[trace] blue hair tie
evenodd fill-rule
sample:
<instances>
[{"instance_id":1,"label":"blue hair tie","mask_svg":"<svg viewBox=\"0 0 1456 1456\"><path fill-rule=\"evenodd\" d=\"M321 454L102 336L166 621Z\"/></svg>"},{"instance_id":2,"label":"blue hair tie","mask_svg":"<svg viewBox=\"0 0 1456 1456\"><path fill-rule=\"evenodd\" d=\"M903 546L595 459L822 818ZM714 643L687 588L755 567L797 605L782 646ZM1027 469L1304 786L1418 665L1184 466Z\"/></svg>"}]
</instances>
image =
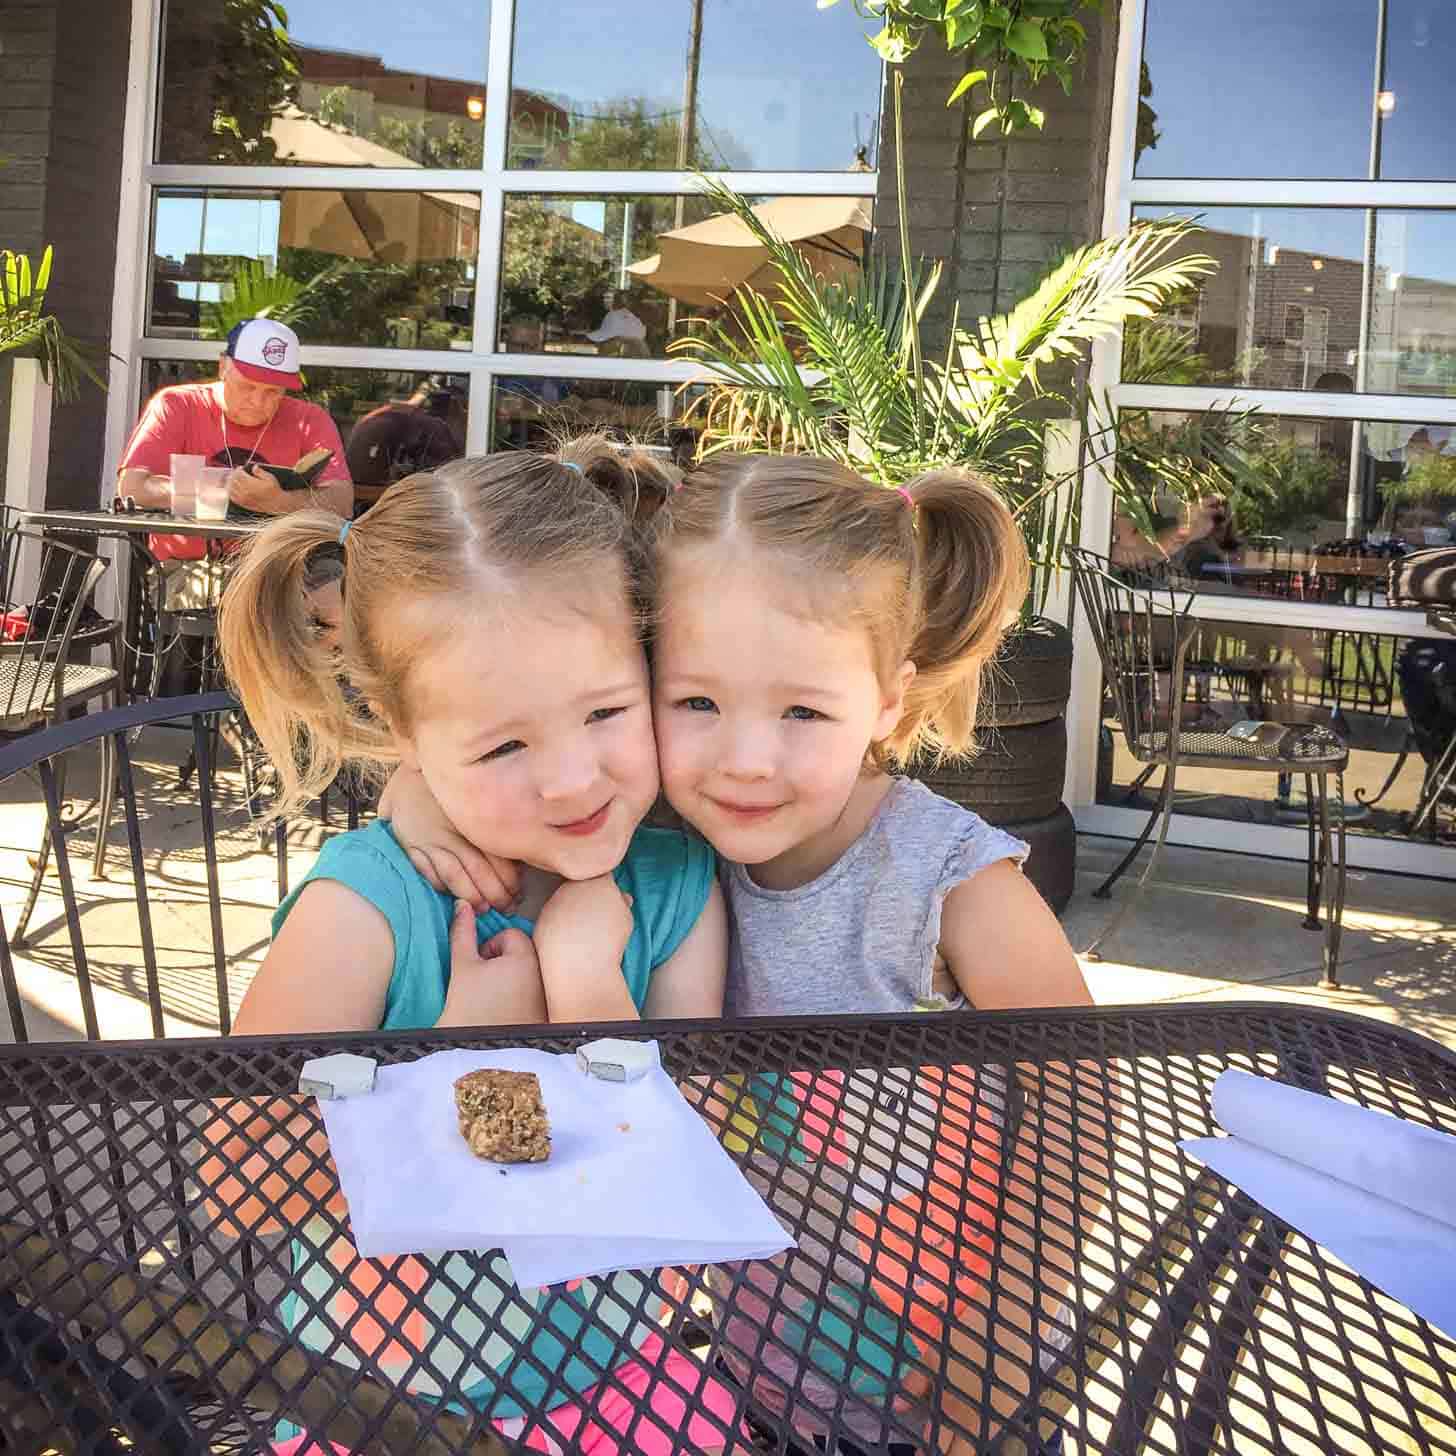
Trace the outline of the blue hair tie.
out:
<instances>
[{"instance_id":1,"label":"blue hair tie","mask_svg":"<svg viewBox=\"0 0 1456 1456\"><path fill-rule=\"evenodd\" d=\"M348 534L354 524L352 520L345 520L341 526L337 538L337 542L340 547L344 547L346 540Z\"/></svg>"},{"instance_id":2,"label":"blue hair tie","mask_svg":"<svg viewBox=\"0 0 1456 1456\"><path fill-rule=\"evenodd\" d=\"M576 462L572 461L562 461L561 464L567 469L581 476L584 474L582 466Z\"/></svg>"}]
</instances>

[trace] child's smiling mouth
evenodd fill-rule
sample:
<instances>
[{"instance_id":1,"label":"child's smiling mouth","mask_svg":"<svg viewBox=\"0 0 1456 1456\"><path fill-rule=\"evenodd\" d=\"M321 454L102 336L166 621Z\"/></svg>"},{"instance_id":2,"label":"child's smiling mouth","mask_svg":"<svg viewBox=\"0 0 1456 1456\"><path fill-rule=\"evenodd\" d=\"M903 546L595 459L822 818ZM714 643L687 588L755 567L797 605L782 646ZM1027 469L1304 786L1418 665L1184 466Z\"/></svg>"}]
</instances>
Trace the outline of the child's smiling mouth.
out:
<instances>
[{"instance_id":1,"label":"child's smiling mouth","mask_svg":"<svg viewBox=\"0 0 1456 1456\"><path fill-rule=\"evenodd\" d=\"M605 825L613 800L609 800L591 814L581 819L550 825L555 831L575 837L588 837L596 833Z\"/></svg>"}]
</instances>

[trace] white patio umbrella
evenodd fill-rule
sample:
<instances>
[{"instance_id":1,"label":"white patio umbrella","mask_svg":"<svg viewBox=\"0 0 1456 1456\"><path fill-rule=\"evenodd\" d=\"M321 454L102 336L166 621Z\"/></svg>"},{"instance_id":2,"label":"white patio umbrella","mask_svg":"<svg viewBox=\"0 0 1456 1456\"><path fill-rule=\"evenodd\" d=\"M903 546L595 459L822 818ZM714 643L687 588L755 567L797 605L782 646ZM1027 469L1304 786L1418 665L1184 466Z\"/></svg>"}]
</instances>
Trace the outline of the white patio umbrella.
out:
<instances>
[{"instance_id":1,"label":"white patio umbrella","mask_svg":"<svg viewBox=\"0 0 1456 1456\"><path fill-rule=\"evenodd\" d=\"M729 212L657 236L659 252L630 266L626 270L667 295L689 305L707 307L724 300L744 284L767 289L774 283L766 250L742 220ZM865 236L871 228L870 199L861 197L789 197L771 200L752 209L777 236L797 246L825 278L832 281L860 268Z\"/></svg>"}]
</instances>

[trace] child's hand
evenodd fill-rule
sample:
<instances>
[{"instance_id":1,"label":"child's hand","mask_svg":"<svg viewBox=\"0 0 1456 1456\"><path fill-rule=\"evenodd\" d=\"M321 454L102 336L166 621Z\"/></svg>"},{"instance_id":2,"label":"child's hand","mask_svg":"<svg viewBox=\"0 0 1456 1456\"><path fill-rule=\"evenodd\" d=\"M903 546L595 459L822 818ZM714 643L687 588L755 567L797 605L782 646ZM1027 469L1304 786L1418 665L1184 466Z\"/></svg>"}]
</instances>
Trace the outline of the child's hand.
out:
<instances>
[{"instance_id":1,"label":"child's hand","mask_svg":"<svg viewBox=\"0 0 1456 1456\"><path fill-rule=\"evenodd\" d=\"M634 1019L638 1016L621 971L621 962L633 930L632 899L619 889L610 873L590 880L563 883L552 893L536 922L534 937L551 1021Z\"/></svg>"},{"instance_id":2,"label":"child's hand","mask_svg":"<svg viewBox=\"0 0 1456 1456\"><path fill-rule=\"evenodd\" d=\"M512 908L520 894L519 866L513 861L484 853L459 834L439 805L419 771L402 766L392 775L380 799L378 817L389 821L395 838L414 866L433 888L469 902L479 911L491 906L502 911Z\"/></svg>"},{"instance_id":3,"label":"child's hand","mask_svg":"<svg viewBox=\"0 0 1456 1456\"><path fill-rule=\"evenodd\" d=\"M533 1025L546 1021L546 1003L537 954L531 938L518 929L509 928L479 946L475 910L464 900L457 902L450 934L451 958L450 980L444 1008L436 1026Z\"/></svg>"}]
</instances>

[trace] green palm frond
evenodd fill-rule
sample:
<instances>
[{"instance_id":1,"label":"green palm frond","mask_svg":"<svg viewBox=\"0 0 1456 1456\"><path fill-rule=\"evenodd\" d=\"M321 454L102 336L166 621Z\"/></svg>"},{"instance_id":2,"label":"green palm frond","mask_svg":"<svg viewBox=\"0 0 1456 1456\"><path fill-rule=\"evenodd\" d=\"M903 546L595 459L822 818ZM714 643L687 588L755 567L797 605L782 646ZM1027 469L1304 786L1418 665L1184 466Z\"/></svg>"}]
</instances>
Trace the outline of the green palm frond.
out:
<instances>
[{"instance_id":1,"label":"green palm frond","mask_svg":"<svg viewBox=\"0 0 1456 1456\"><path fill-rule=\"evenodd\" d=\"M886 455L900 448L914 433L917 406L905 372L911 338L939 281L939 268L925 270L912 279L912 297L897 274L872 257L854 279L834 284L820 277L802 252L777 236L741 196L713 182L704 189L722 209L737 216L765 249L774 281L773 298L749 287L736 292L730 324L708 323L699 336L682 340L676 349L705 362L739 394L735 400L712 399L704 414L710 421L708 450L749 447L758 421L776 445L826 452L879 475ZM814 378L808 386L799 381L799 365ZM823 422L833 419L837 427L826 435Z\"/></svg>"},{"instance_id":2,"label":"green palm frond","mask_svg":"<svg viewBox=\"0 0 1456 1456\"><path fill-rule=\"evenodd\" d=\"M292 326L306 322L316 315L319 306L317 294L323 284L335 278L350 265L345 259L303 281L282 272L271 271L267 261L248 259L238 265L220 302L208 304L204 310L203 329L205 337L224 338L237 323L256 317L267 317Z\"/></svg>"},{"instance_id":3,"label":"green palm frond","mask_svg":"<svg viewBox=\"0 0 1456 1456\"><path fill-rule=\"evenodd\" d=\"M778 238L744 199L720 185L705 187L715 203L740 219L766 250L773 291L744 288L735 293L726 319L705 323L698 334L674 347L703 364L717 383L697 405L705 454L723 449L815 452L830 455L880 483L897 484L938 463L970 465L995 479L1050 562L1069 529L1065 510L1056 506L1058 484L1042 478L1046 401L1057 397L1042 372L1057 362L1074 359L1129 319L1147 317L1214 267L1212 260L1187 250L1192 223L1177 219L1139 225L1129 232L1079 249L1058 265L1029 297L1006 314L966 330L955 316L945 359L925 363L919 383L911 365L912 345L940 279L939 267L923 265L906 279L899 267L872 254L853 278L831 283L820 277L802 251Z\"/></svg>"},{"instance_id":4,"label":"green palm frond","mask_svg":"<svg viewBox=\"0 0 1456 1456\"><path fill-rule=\"evenodd\" d=\"M974 398L992 399L998 394L1028 388L1033 394L1040 390L1040 368L1059 360L1081 355L1090 344L1114 334L1129 319L1151 317L1173 296L1194 280L1216 270L1216 261L1206 255L1179 250L1195 225L1188 219L1174 218L1138 223L1125 233L1094 242L1069 254L1016 308L996 320L982 320L978 331L965 337L957 362L966 388Z\"/></svg>"},{"instance_id":5,"label":"green palm frond","mask_svg":"<svg viewBox=\"0 0 1456 1456\"><path fill-rule=\"evenodd\" d=\"M52 250L48 245L34 271L27 255L0 249L0 353L14 352L38 358L43 376L51 384L60 403L76 399L83 379L88 379L104 390L106 384L91 361L91 350L69 338L56 318L43 310L52 264Z\"/></svg>"}]
</instances>

